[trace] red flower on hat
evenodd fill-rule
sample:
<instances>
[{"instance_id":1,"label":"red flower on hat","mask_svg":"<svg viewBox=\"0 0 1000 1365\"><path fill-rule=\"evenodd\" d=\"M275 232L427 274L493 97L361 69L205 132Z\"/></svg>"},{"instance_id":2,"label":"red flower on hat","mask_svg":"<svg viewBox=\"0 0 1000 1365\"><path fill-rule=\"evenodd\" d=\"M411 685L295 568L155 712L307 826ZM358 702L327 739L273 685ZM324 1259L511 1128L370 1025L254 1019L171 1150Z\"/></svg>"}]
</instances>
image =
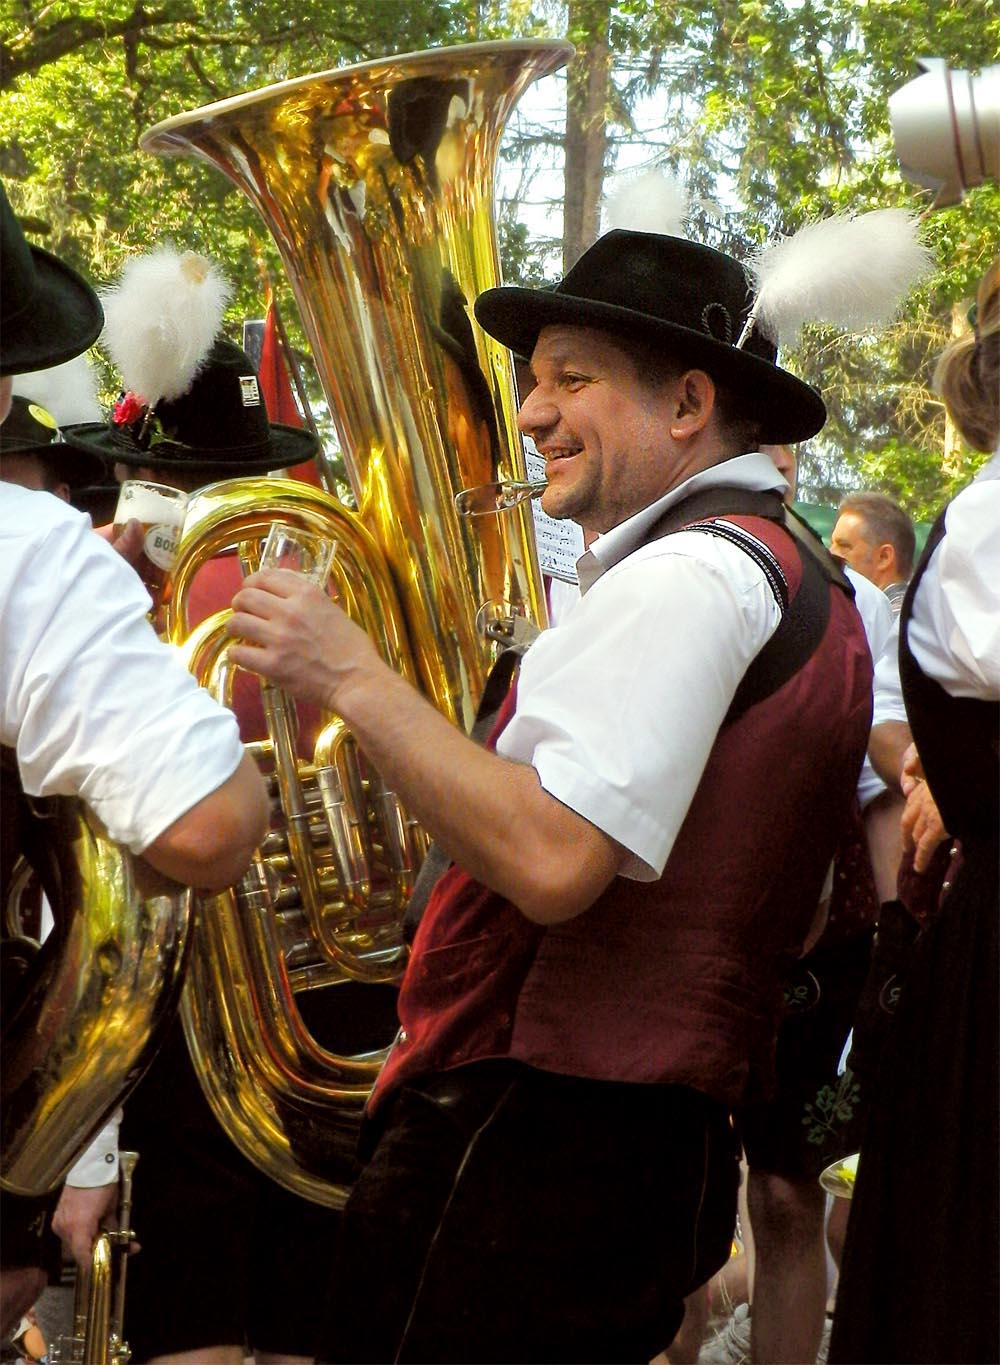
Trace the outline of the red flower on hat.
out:
<instances>
[{"instance_id":1,"label":"red flower on hat","mask_svg":"<svg viewBox=\"0 0 1000 1365\"><path fill-rule=\"evenodd\" d=\"M113 408L112 421L115 426L130 425L142 416L144 410L144 406L133 392L122 392Z\"/></svg>"}]
</instances>

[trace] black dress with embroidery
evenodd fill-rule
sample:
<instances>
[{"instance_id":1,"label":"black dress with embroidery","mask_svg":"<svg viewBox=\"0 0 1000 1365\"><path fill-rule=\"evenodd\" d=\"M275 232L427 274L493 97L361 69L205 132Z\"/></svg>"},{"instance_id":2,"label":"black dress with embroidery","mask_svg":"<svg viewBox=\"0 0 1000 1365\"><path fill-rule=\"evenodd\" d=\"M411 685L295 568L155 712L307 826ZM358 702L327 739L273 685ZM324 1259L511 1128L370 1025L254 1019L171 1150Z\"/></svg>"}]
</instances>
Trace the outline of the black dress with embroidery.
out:
<instances>
[{"instance_id":1,"label":"black dress with embroidery","mask_svg":"<svg viewBox=\"0 0 1000 1365\"><path fill-rule=\"evenodd\" d=\"M943 530L943 515L932 534L904 605L901 622L900 667L907 712L928 781L947 829L961 841L960 864L939 914L918 941L882 1061L880 1088L864 1138L838 1295L830 1361L848 1365L893 1362L997 1362L1000 1358L998 1246L1000 1242L1000 1076L999 936L1000 704L951 696L921 671L908 647L907 630L915 591Z\"/></svg>"}]
</instances>

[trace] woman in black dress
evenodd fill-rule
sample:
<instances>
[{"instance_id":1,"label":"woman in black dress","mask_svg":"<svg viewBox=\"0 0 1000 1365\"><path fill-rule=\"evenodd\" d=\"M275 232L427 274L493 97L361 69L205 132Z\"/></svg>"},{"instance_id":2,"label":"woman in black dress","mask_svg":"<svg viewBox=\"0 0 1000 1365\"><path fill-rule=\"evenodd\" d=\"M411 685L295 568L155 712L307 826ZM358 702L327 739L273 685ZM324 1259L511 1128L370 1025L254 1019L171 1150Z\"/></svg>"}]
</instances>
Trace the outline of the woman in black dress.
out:
<instances>
[{"instance_id":1,"label":"woman in black dress","mask_svg":"<svg viewBox=\"0 0 1000 1365\"><path fill-rule=\"evenodd\" d=\"M998 935L1000 845L1000 326L1000 259L979 285L975 330L944 353L934 379L955 424L971 447L994 455L937 521L907 594L901 617L900 666L908 716L928 784L949 833L961 843L940 913L919 938L883 1056L880 1083L861 1151L829 1359L847 1365L893 1362L994 1362L1000 1360L998 1133L1000 1027Z\"/></svg>"}]
</instances>

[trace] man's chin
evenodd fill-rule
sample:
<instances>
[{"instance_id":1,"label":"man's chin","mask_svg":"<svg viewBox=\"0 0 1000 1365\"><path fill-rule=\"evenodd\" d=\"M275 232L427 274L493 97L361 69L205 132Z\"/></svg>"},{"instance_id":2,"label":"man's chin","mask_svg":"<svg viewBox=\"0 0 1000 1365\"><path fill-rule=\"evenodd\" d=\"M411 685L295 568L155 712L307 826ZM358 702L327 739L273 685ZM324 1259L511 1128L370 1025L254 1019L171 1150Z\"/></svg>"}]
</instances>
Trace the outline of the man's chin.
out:
<instances>
[{"instance_id":1,"label":"man's chin","mask_svg":"<svg viewBox=\"0 0 1000 1365\"><path fill-rule=\"evenodd\" d=\"M540 499L540 507L550 518L558 520L568 519L577 520L577 514L580 509L578 505L580 499L574 499L570 490L563 490L550 484Z\"/></svg>"}]
</instances>

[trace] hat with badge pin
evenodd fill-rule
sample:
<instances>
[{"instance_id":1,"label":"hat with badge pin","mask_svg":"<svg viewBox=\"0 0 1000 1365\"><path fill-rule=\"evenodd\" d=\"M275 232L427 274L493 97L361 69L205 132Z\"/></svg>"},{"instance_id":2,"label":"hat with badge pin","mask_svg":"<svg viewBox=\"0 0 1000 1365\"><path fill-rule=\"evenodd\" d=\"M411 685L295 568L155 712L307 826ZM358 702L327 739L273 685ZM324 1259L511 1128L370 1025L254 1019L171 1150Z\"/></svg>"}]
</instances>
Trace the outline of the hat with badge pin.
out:
<instances>
[{"instance_id":1,"label":"hat with badge pin","mask_svg":"<svg viewBox=\"0 0 1000 1365\"><path fill-rule=\"evenodd\" d=\"M216 266L201 256L167 247L130 263L118 285L102 294L107 323L101 340L121 374L122 390L109 423L87 423L66 428L66 438L110 460L129 466L184 470L214 479L275 471L316 457L319 443L307 430L270 422L253 364L242 348L218 334L230 289Z\"/></svg>"}]
</instances>

